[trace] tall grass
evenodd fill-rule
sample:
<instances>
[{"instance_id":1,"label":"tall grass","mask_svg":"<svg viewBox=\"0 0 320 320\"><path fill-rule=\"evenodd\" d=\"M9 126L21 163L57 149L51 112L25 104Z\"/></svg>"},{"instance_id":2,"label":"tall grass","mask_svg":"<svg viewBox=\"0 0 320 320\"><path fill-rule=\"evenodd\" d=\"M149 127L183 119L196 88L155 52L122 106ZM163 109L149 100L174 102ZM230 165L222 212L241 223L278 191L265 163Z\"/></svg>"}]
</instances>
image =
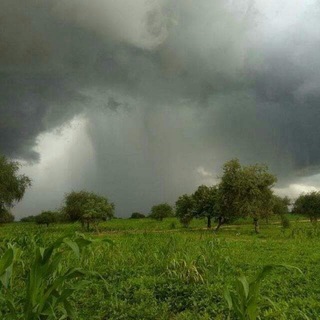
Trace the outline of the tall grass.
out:
<instances>
[{"instance_id":1,"label":"tall grass","mask_svg":"<svg viewBox=\"0 0 320 320\"><path fill-rule=\"evenodd\" d=\"M263 225L260 236L252 234L252 225L229 226L217 234L197 227L187 229L170 229L170 220L156 230L152 220L137 229L133 229L133 222L119 220L116 225L120 230L88 236L75 233L80 229L80 225L61 225L43 228L32 225L13 224L0 228L0 319L75 319L79 320L126 319L191 319L227 319L230 311L231 319L238 319L233 307L231 311L224 297L224 288L229 288L230 295L234 294L234 307L238 298L249 306L250 286L265 264L288 264L297 266L305 273L294 272L282 268L260 281L256 303L258 315L262 319L281 320L318 319L320 312L318 293L320 282L318 271L320 259L320 245L315 228L308 224L292 223L291 228L283 230L280 225ZM249 287L248 296L239 285L244 283L243 273ZM301 228L298 234L290 235L297 228ZM240 284L235 278L241 277ZM248 310L242 305L241 310Z\"/></svg>"}]
</instances>

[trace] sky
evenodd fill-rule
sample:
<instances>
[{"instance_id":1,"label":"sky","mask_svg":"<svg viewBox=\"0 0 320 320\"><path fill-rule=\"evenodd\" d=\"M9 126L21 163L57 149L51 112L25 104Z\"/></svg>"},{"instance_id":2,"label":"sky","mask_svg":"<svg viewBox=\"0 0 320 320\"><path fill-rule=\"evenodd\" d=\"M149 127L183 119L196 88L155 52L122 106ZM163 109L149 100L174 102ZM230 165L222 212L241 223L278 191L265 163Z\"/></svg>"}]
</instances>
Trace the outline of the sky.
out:
<instances>
[{"instance_id":1,"label":"sky","mask_svg":"<svg viewBox=\"0 0 320 320\"><path fill-rule=\"evenodd\" d=\"M200 184L212 185L218 182L223 162L236 157L244 164L265 163L278 178L275 190L278 194L295 197L302 193L320 188L320 61L318 54L320 47L320 2L315 0L240 0L90 0L39 1L35 0L1 0L0 8L0 152L23 163L22 170L34 183L14 210L17 218L61 207L64 195L73 190L89 190L108 197L116 206L116 215L124 217L135 211L148 213L152 205L164 202L174 203L181 194L193 192Z\"/></svg>"}]
</instances>

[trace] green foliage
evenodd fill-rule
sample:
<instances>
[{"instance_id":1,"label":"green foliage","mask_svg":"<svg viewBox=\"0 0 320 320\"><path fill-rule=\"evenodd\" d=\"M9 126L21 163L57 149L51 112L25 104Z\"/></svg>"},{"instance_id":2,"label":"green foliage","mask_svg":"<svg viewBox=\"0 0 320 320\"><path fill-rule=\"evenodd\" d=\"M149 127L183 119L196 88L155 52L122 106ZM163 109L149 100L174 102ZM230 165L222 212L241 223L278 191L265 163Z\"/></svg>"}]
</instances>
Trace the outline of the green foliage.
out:
<instances>
[{"instance_id":1,"label":"green foliage","mask_svg":"<svg viewBox=\"0 0 320 320\"><path fill-rule=\"evenodd\" d=\"M15 218L12 213L8 210L4 209L5 210L0 211L0 223L9 223L13 222Z\"/></svg>"},{"instance_id":2,"label":"green foliage","mask_svg":"<svg viewBox=\"0 0 320 320\"><path fill-rule=\"evenodd\" d=\"M53 223L55 223L57 222L59 217L57 212L49 211L43 211L43 212L36 216L35 217L35 222L38 224L44 224L48 226Z\"/></svg>"},{"instance_id":3,"label":"green foliage","mask_svg":"<svg viewBox=\"0 0 320 320\"><path fill-rule=\"evenodd\" d=\"M146 217L145 215L139 212L134 212L132 213L130 218L133 219L142 219Z\"/></svg>"},{"instance_id":4,"label":"green foliage","mask_svg":"<svg viewBox=\"0 0 320 320\"><path fill-rule=\"evenodd\" d=\"M192 196L194 203L194 216L200 218L207 218L207 227L211 229L211 219L220 215L219 206L219 195L217 186L213 186L209 187L201 184Z\"/></svg>"},{"instance_id":5,"label":"green foliage","mask_svg":"<svg viewBox=\"0 0 320 320\"><path fill-rule=\"evenodd\" d=\"M194 216L194 207L195 205L193 197L186 194L185 194L181 196L180 196L176 202L175 204L176 208L176 215L179 219L181 224L185 227L188 227Z\"/></svg>"},{"instance_id":6,"label":"green foliage","mask_svg":"<svg viewBox=\"0 0 320 320\"><path fill-rule=\"evenodd\" d=\"M8 209L13 206L15 202L17 202L21 200L24 194L26 189L31 185L31 180L27 176L23 175L19 175L18 172L20 167L19 163L14 161L10 161L3 156L0 156L0 214Z\"/></svg>"},{"instance_id":7,"label":"green foliage","mask_svg":"<svg viewBox=\"0 0 320 320\"><path fill-rule=\"evenodd\" d=\"M49 228L42 228L34 224L17 223L2 225L0 229L0 260L5 262L0 264L0 318L4 320L25 320L27 311L33 309L32 319L62 319L97 320L108 319L112 320L127 319L208 319L228 319L229 310L222 293L226 287L237 296L242 289L237 290L233 280L240 274L246 274L247 279L254 279L263 266L271 263L296 265L304 271L304 275L283 268L271 273L261 283L257 301L257 310L259 318L272 320L319 319L320 305L318 297L320 282L318 267L320 259L320 227L303 221L303 217L298 221L299 216L287 215L294 225L290 231L279 229L280 216L273 216L269 224L261 223L264 236L251 235L251 218L238 220L236 225L230 225L217 234L203 230L203 220L193 219L188 229L181 227L176 218L167 218L161 223L152 219L114 219L100 224L101 230L114 231L92 235L92 240L76 232L82 228L77 224L56 224ZM35 292L36 299L44 306L48 304L42 299L57 279L67 274L68 270L80 269L84 274L75 278L63 280L63 284L57 288L58 294L68 289L73 290L67 301L73 310L67 314L64 303L55 303L55 292L46 301L52 306L51 311L34 303L31 297L27 298L27 288ZM37 268L40 279L36 289L28 283L36 261L44 262L44 255L53 245L54 249L48 261ZM54 272L42 275L43 270L57 259L56 254L62 256ZM231 319L238 319L231 310ZM176 224L176 228L172 231L171 224Z\"/></svg>"},{"instance_id":8,"label":"green foliage","mask_svg":"<svg viewBox=\"0 0 320 320\"><path fill-rule=\"evenodd\" d=\"M271 189L276 181L276 177L268 172L267 166L261 165L241 166L241 165L238 159L233 159L225 164L223 167L223 173L219 187L219 201L221 214L230 221L234 220L238 218L251 216L254 220L257 233L258 231L258 221L260 218L270 216L273 206L273 193Z\"/></svg>"},{"instance_id":9,"label":"green foliage","mask_svg":"<svg viewBox=\"0 0 320 320\"><path fill-rule=\"evenodd\" d=\"M63 210L66 215L71 222L80 221L83 225L87 223L87 229L89 230L90 223L96 224L100 221L109 219L113 217L114 213L114 204L109 202L107 198L90 192L85 191L81 191L77 192L73 191L65 196L65 205Z\"/></svg>"},{"instance_id":10,"label":"green foliage","mask_svg":"<svg viewBox=\"0 0 320 320\"><path fill-rule=\"evenodd\" d=\"M31 216L24 217L19 220L22 222L27 222L25 223L30 222L35 222L35 216L33 215L29 215Z\"/></svg>"},{"instance_id":11,"label":"green foliage","mask_svg":"<svg viewBox=\"0 0 320 320\"><path fill-rule=\"evenodd\" d=\"M213 186L209 187L202 184L192 195L187 195L187 194L180 196L176 203L176 215L179 219L182 225L186 227L189 225L193 218L207 218L207 227L211 229L211 219L220 217L219 206L219 195L217 186Z\"/></svg>"},{"instance_id":12,"label":"green foliage","mask_svg":"<svg viewBox=\"0 0 320 320\"><path fill-rule=\"evenodd\" d=\"M66 238L62 238L47 247L34 246L34 254L30 268L26 268L26 275L23 279L23 295L16 300L13 294L15 285L21 285L21 279L19 282L14 275L14 270L18 267L16 262L21 261L21 255L22 251L11 244L8 244L8 249L5 251L0 260L0 299L4 304L5 308L0 310L0 315L5 319L18 319L31 320L40 319L42 320L75 318L74 309L70 303L71 297L74 293L82 284L81 279L85 274L80 268L72 268L64 269L62 260L68 249L71 249L78 258L83 248L92 242L82 237L79 237L73 240ZM17 315L18 310L21 310L21 317ZM78 281L75 284L74 280Z\"/></svg>"},{"instance_id":13,"label":"green foliage","mask_svg":"<svg viewBox=\"0 0 320 320\"><path fill-rule=\"evenodd\" d=\"M273 213L280 216L288 214L289 212L290 199L287 197L282 197L284 198L274 195L273 196Z\"/></svg>"},{"instance_id":14,"label":"green foliage","mask_svg":"<svg viewBox=\"0 0 320 320\"><path fill-rule=\"evenodd\" d=\"M281 224L284 229L286 229L290 228L291 224L291 223L287 216L286 215L282 215L280 216L281 220Z\"/></svg>"},{"instance_id":15,"label":"green foliage","mask_svg":"<svg viewBox=\"0 0 320 320\"><path fill-rule=\"evenodd\" d=\"M230 292L227 288L224 293L225 300L226 300L229 308L233 313L236 319L243 320L254 320L258 319L259 310L259 306L260 288L262 281L274 268L279 267L283 267L289 270L294 268L302 273L299 269L294 267L283 265L267 265L262 269L252 281L248 281L246 277L243 275L236 280L234 292Z\"/></svg>"},{"instance_id":16,"label":"green foliage","mask_svg":"<svg viewBox=\"0 0 320 320\"><path fill-rule=\"evenodd\" d=\"M308 216L311 222L317 222L317 221L320 217L320 193L319 191L315 191L307 194L303 194L298 197L294 203L293 212L294 213L302 214L303 215Z\"/></svg>"},{"instance_id":17,"label":"green foliage","mask_svg":"<svg viewBox=\"0 0 320 320\"><path fill-rule=\"evenodd\" d=\"M165 218L171 217L174 216L174 212L172 207L167 203L161 203L163 204L159 204L152 207L151 210L150 218L152 218L161 221Z\"/></svg>"}]
</instances>

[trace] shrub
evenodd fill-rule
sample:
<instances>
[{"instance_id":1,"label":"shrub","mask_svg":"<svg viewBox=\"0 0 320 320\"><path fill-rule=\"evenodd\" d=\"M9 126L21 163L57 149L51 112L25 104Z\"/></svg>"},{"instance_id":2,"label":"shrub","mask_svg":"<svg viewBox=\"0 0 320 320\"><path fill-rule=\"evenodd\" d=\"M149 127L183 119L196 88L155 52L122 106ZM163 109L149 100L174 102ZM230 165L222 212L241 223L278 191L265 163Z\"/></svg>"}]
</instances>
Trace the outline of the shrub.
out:
<instances>
[{"instance_id":1,"label":"shrub","mask_svg":"<svg viewBox=\"0 0 320 320\"><path fill-rule=\"evenodd\" d=\"M130 218L133 219L142 219L146 217L144 214L138 212L134 212L132 213Z\"/></svg>"},{"instance_id":2,"label":"shrub","mask_svg":"<svg viewBox=\"0 0 320 320\"><path fill-rule=\"evenodd\" d=\"M168 204L167 203L163 203L163 204L156 205L152 207L150 217L157 220L161 221L165 218L174 216L174 212L172 207Z\"/></svg>"},{"instance_id":3,"label":"shrub","mask_svg":"<svg viewBox=\"0 0 320 320\"><path fill-rule=\"evenodd\" d=\"M57 222L58 219L57 214L56 212L50 211L43 211L43 212L35 217L35 222L38 224L45 224L48 228L49 224L51 224Z\"/></svg>"}]
</instances>

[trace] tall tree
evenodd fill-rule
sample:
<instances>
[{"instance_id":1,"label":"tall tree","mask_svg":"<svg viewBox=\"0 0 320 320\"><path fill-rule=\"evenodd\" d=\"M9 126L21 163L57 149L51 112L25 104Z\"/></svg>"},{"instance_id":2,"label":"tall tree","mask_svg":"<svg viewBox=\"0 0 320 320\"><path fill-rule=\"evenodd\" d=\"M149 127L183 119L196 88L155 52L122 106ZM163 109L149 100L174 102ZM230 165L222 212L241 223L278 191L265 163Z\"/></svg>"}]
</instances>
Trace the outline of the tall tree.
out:
<instances>
[{"instance_id":1,"label":"tall tree","mask_svg":"<svg viewBox=\"0 0 320 320\"><path fill-rule=\"evenodd\" d=\"M181 196L180 196L176 202L175 204L176 208L176 215L179 219L181 223L184 227L188 227L194 216L195 207L195 203L193 197L189 195L185 194Z\"/></svg>"},{"instance_id":2,"label":"tall tree","mask_svg":"<svg viewBox=\"0 0 320 320\"><path fill-rule=\"evenodd\" d=\"M293 213L300 214L308 216L311 222L316 223L320 217L320 191L315 191L307 194L301 194L296 200L293 207Z\"/></svg>"},{"instance_id":3,"label":"tall tree","mask_svg":"<svg viewBox=\"0 0 320 320\"><path fill-rule=\"evenodd\" d=\"M233 220L242 217L247 217L249 216L253 218L254 226L257 233L259 232L259 219L264 216L272 213L272 202L273 196L272 187L277 180L275 176L269 173L267 166L261 165L241 166L241 165L238 159L233 159L225 164L223 167L223 173L219 187L219 194L220 210L223 217L228 220Z\"/></svg>"},{"instance_id":4,"label":"tall tree","mask_svg":"<svg viewBox=\"0 0 320 320\"><path fill-rule=\"evenodd\" d=\"M5 156L0 156L0 214L5 214L9 209L13 207L15 203L20 201L22 199L27 188L31 186L31 180L25 175L19 173L20 164L17 162L8 160Z\"/></svg>"},{"instance_id":5,"label":"tall tree","mask_svg":"<svg viewBox=\"0 0 320 320\"><path fill-rule=\"evenodd\" d=\"M65 195L65 205L63 209L66 215L72 222L76 221L80 221L84 227L86 223L88 231L90 227L90 222L95 224L101 220L106 220L113 217L114 213L114 204L109 202L107 198L96 194L91 192L83 191L76 192L74 191Z\"/></svg>"},{"instance_id":6,"label":"tall tree","mask_svg":"<svg viewBox=\"0 0 320 320\"><path fill-rule=\"evenodd\" d=\"M8 210L4 210L0 215L0 223L10 223L14 221L15 219L14 215L9 211Z\"/></svg>"},{"instance_id":7,"label":"tall tree","mask_svg":"<svg viewBox=\"0 0 320 320\"><path fill-rule=\"evenodd\" d=\"M219 197L218 190L218 186L213 186L209 187L201 184L192 196L194 203L194 216L200 218L207 218L207 227L211 229L211 220L216 217L216 218L220 216L219 206L218 195Z\"/></svg>"}]
</instances>

